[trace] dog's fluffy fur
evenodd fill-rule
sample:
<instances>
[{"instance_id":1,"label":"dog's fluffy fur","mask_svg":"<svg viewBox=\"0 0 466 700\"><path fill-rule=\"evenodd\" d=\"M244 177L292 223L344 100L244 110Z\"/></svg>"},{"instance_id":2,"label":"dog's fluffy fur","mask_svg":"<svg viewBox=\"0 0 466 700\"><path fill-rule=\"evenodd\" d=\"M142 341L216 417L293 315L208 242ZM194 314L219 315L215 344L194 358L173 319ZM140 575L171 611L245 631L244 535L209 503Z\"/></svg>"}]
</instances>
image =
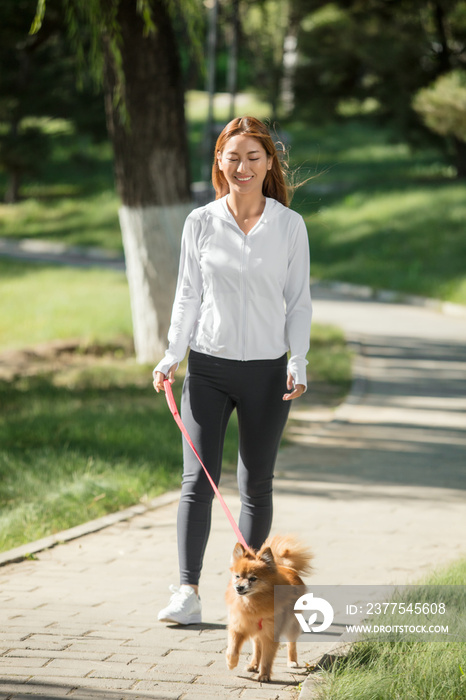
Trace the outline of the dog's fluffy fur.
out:
<instances>
[{"instance_id":1,"label":"dog's fluffy fur","mask_svg":"<svg viewBox=\"0 0 466 700\"><path fill-rule=\"evenodd\" d=\"M274 585L290 585L290 600L296 600L296 591L291 587L305 585L299 575L310 572L312 555L308 548L291 536L276 536L266 540L260 550L254 553L246 549L238 542L233 551L231 567L232 576L226 592L226 601L229 609L228 644L226 659L228 668L232 669L237 666L242 645L250 637L253 641L253 657L246 670L259 673L258 681L269 681L273 663L279 644L274 639L274 621L278 628L275 632L285 636L288 641L288 667L298 667L296 641L302 631L295 616L290 614L289 601L284 603L281 610L274 610Z\"/></svg>"}]
</instances>

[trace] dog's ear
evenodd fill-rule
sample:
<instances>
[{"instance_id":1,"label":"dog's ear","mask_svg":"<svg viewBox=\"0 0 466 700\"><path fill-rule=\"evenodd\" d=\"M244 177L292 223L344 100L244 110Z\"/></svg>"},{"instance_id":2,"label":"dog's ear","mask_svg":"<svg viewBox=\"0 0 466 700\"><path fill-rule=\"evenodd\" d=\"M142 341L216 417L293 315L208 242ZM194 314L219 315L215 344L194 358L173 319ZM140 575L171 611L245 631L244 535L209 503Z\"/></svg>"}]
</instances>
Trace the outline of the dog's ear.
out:
<instances>
[{"instance_id":1,"label":"dog's ear","mask_svg":"<svg viewBox=\"0 0 466 700\"><path fill-rule=\"evenodd\" d=\"M233 564L237 561L245 556L246 551L241 543L238 542L235 546L232 554L231 563Z\"/></svg>"},{"instance_id":2,"label":"dog's ear","mask_svg":"<svg viewBox=\"0 0 466 700\"><path fill-rule=\"evenodd\" d=\"M261 560L268 565L267 566L271 567L275 567L275 562L274 557L272 551L270 547L267 547L265 548L259 552L258 556L260 560Z\"/></svg>"}]
</instances>

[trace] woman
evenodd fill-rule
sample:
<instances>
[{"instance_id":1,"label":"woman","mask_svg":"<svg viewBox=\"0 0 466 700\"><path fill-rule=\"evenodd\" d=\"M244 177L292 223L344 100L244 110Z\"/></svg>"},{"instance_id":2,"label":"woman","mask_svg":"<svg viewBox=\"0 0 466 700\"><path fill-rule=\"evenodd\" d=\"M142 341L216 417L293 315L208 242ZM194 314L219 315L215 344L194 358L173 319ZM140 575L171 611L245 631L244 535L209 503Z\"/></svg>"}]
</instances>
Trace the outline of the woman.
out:
<instances>
[{"instance_id":1,"label":"woman","mask_svg":"<svg viewBox=\"0 0 466 700\"><path fill-rule=\"evenodd\" d=\"M238 482L241 499L240 530L250 547L259 548L269 533L272 521L272 481L277 452L292 400L301 396L306 389L306 354L308 350L312 310L309 285L309 252L307 232L302 217L288 208L288 192L276 149L266 126L254 117L236 118L226 126L217 140L212 175L217 200L192 212L187 218L183 233L179 273L166 354L154 371L154 386L157 392L163 389L164 378L174 383L174 373L189 347L190 351L181 404L181 416L201 458L215 482L219 483L224 436L232 410L237 409L239 433ZM184 470L177 525L180 578L180 588L173 586L169 605L158 613L158 620L188 624L201 622L201 606L198 587L204 553L210 529L213 491L196 457L183 439Z\"/></svg>"}]
</instances>

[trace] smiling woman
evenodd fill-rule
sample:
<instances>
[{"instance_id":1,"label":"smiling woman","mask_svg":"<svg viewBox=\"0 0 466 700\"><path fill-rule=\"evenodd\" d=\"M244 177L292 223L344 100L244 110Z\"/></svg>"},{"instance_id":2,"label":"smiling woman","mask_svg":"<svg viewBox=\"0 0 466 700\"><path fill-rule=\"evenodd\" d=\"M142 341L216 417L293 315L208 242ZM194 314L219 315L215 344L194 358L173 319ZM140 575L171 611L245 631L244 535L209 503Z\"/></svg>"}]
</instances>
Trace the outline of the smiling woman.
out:
<instances>
[{"instance_id":1,"label":"smiling woman","mask_svg":"<svg viewBox=\"0 0 466 700\"><path fill-rule=\"evenodd\" d=\"M212 171L212 180L218 199L232 192L231 183L224 168L225 162L232 165L232 171L236 163L236 174L241 178L247 178L255 174L257 181L261 175L260 192L264 197L274 198L285 206L289 206L289 196L286 181L284 164L280 161L277 148L266 126L260 121L252 117L245 117L232 120L224 129L217 140ZM240 165L241 156L246 159L245 165ZM250 166L259 168L254 174ZM260 167L265 165L265 170Z\"/></svg>"},{"instance_id":2,"label":"smiling woman","mask_svg":"<svg viewBox=\"0 0 466 700\"><path fill-rule=\"evenodd\" d=\"M277 151L266 126L254 117L236 118L226 126L217 140L212 175L217 200L193 211L186 220L183 233L179 273L166 354L154 371L154 388L164 391L164 379L174 382L174 373L189 347L190 351L181 404L181 416L198 453L216 484L220 480L224 436L230 416L236 408L239 430L238 480L242 504L239 525L243 537L251 548L259 548L268 535L272 520L272 484L276 457L292 400L300 397L306 389L306 355L309 345L311 314L308 235L302 216L288 208L288 193ZM159 612L159 620L184 624L201 622L201 606L197 594L204 553L209 535L213 493L195 456L187 449L184 454L184 474L178 517L178 545L181 587L174 587L169 605Z\"/></svg>"},{"instance_id":3,"label":"smiling woman","mask_svg":"<svg viewBox=\"0 0 466 700\"><path fill-rule=\"evenodd\" d=\"M273 159L257 140L244 134L240 134L231 138L224 150L217 153L218 167L224 176L229 186L229 195L226 203L241 230L247 235L259 220L264 209L265 201L262 192L263 186L267 173L272 167Z\"/></svg>"}]
</instances>

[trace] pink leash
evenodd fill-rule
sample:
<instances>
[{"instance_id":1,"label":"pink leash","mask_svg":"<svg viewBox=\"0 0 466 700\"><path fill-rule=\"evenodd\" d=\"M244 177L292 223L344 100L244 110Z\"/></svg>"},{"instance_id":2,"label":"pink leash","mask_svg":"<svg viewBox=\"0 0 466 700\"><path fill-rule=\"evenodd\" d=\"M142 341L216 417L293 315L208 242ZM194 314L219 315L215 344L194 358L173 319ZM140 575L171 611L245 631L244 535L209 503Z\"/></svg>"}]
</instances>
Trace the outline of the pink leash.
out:
<instances>
[{"instance_id":1,"label":"pink leash","mask_svg":"<svg viewBox=\"0 0 466 700\"><path fill-rule=\"evenodd\" d=\"M229 520L238 540L246 550L250 549L240 531L232 515L211 476L202 461L180 417L169 380L165 378L164 384L166 399L170 410L178 426L197 458L204 470L215 493L221 504L223 509Z\"/></svg>"}]
</instances>

